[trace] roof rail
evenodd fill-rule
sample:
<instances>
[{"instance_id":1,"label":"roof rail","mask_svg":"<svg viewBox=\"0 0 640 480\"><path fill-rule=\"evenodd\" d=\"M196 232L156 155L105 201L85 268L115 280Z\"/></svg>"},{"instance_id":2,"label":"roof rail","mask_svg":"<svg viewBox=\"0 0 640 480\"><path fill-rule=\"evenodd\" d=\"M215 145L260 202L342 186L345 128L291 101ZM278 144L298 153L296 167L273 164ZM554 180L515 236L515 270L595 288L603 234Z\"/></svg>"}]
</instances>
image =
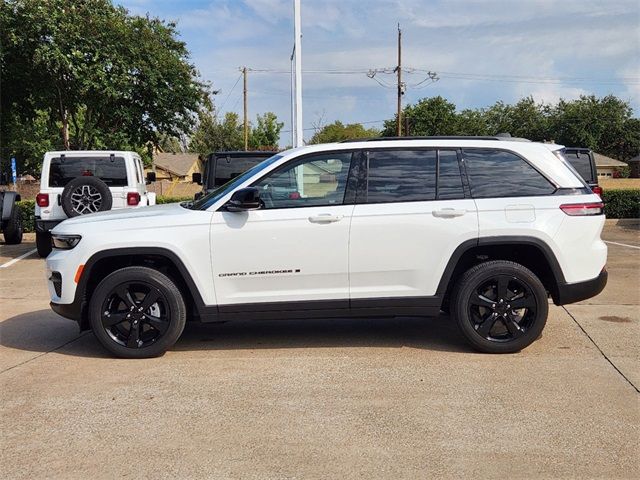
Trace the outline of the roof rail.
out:
<instances>
[{"instance_id":1,"label":"roof rail","mask_svg":"<svg viewBox=\"0 0 640 480\"><path fill-rule=\"evenodd\" d=\"M529 139L499 135L495 136L415 136L393 137L371 137L356 139L350 139L341 141L340 143L366 142L381 141L390 141L413 140L477 140L512 141L530 142Z\"/></svg>"}]
</instances>

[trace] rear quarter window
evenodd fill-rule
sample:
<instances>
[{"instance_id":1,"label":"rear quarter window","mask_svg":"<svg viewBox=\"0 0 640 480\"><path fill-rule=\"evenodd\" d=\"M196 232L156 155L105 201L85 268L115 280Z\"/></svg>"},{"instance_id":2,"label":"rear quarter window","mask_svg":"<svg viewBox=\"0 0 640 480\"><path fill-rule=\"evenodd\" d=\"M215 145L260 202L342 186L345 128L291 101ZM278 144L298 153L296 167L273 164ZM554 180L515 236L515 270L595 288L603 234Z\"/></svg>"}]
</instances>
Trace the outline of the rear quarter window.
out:
<instances>
[{"instance_id":1,"label":"rear quarter window","mask_svg":"<svg viewBox=\"0 0 640 480\"><path fill-rule=\"evenodd\" d=\"M463 155L469 180L472 197L477 198L506 197L535 196L549 195L555 193L555 186L548 181L544 176L522 158L513 153L505 151L492 149L463 149Z\"/></svg>"}]
</instances>

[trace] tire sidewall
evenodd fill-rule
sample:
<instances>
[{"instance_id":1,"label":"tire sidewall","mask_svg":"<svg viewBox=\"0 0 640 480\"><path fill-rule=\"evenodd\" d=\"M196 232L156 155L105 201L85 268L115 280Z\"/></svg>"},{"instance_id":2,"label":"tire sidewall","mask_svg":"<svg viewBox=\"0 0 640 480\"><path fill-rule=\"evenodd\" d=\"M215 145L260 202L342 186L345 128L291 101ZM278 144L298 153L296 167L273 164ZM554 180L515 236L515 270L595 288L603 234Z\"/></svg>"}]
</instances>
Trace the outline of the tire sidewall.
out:
<instances>
[{"instance_id":1,"label":"tire sidewall","mask_svg":"<svg viewBox=\"0 0 640 480\"><path fill-rule=\"evenodd\" d=\"M38 254L41 258L47 257L49 253L51 253L52 249L51 240L51 236L50 232L36 232L36 246Z\"/></svg>"},{"instance_id":2,"label":"tire sidewall","mask_svg":"<svg viewBox=\"0 0 640 480\"><path fill-rule=\"evenodd\" d=\"M105 348L115 355L122 358L146 358L160 356L173 346L183 332L186 321L186 309L183 298L178 288L170 278L159 271L146 267L126 267L112 273L103 279L92 294L89 307L89 319L91 327L95 336ZM148 284L159 290L167 302L170 313L170 325L164 335L154 343L144 348L133 349L119 344L110 337L103 327L101 320L103 302L114 287L122 283L137 282Z\"/></svg>"},{"instance_id":3,"label":"tire sidewall","mask_svg":"<svg viewBox=\"0 0 640 480\"><path fill-rule=\"evenodd\" d=\"M485 268L471 269L463 277L454 294L454 301L451 309L455 316L458 326L463 334L475 349L487 353L511 353L520 351L535 341L541 334L545 326L548 313L548 300L546 290L538 278L528 269L512 262L500 261L493 261L486 264ZM477 287L497 275L507 275L512 276L524 283L530 288L536 303L536 316L534 322L524 335L514 340L504 343L487 340L477 333L473 327L468 310L468 300Z\"/></svg>"},{"instance_id":4,"label":"tire sidewall","mask_svg":"<svg viewBox=\"0 0 640 480\"><path fill-rule=\"evenodd\" d=\"M5 242L7 244L18 244L22 242L23 234L23 228L22 219L19 208L16 204L14 204L11 215L5 226L3 234L4 234Z\"/></svg>"},{"instance_id":5,"label":"tire sidewall","mask_svg":"<svg viewBox=\"0 0 640 480\"><path fill-rule=\"evenodd\" d=\"M98 212L110 210L112 208L113 196L107 184L97 177L87 176L80 177L77 177L68 182L61 195L61 205L66 215L70 218L82 215L75 211L72 204L71 197L72 193L80 186L87 185L96 188L101 196L101 203Z\"/></svg>"}]
</instances>

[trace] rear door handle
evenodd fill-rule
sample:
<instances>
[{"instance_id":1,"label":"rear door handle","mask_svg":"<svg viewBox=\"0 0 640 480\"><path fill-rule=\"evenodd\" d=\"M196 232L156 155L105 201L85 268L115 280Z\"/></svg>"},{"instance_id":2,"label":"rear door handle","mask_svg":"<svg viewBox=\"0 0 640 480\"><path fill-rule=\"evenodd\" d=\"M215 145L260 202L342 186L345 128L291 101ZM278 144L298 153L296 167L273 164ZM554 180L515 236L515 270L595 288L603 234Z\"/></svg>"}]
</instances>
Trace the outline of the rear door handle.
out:
<instances>
[{"instance_id":1,"label":"rear door handle","mask_svg":"<svg viewBox=\"0 0 640 480\"><path fill-rule=\"evenodd\" d=\"M312 223L316 223L323 224L337 222L339 221L344 217L341 215L323 214L319 214L308 217L308 220Z\"/></svg>"},{"instance_id":2,"label":"rear door handle","mask_svg":"<svg viewBox=\"0 0 640 480\"><path fill-rule=\"evenodd\" d=\"M449 218L458 217L462 216L466 214L466 210L461 210L450 208L444 208L442 209L433 211L433 216L441 218Z\"/></svg>"}]
</instances>

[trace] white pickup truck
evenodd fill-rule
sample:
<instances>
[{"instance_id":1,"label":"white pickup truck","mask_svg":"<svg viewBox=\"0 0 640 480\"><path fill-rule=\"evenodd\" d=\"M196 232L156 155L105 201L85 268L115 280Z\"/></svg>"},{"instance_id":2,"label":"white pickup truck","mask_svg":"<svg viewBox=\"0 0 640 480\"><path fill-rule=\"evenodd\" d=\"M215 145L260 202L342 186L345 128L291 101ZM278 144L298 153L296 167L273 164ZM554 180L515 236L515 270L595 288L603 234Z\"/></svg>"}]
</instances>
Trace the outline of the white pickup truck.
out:
<instances>
[{"instance_id":1,"label":"white pickup truck","mask_svg":"<svg viewBox=\"0 0 640 480\"><path fill-rule=\"evenodd\" d=\"M68 218L115 209L141 207L155 204L155 193L147 192L146 185L155 180L155 174L151 171L145 180L142 160L137 153L129 151L54 151L45 153L41 174L40 190L36 198L35 213L36 247L40 256L45 258L51 251L51 230L62 221Z\"/></svg>"}]
</instances>

